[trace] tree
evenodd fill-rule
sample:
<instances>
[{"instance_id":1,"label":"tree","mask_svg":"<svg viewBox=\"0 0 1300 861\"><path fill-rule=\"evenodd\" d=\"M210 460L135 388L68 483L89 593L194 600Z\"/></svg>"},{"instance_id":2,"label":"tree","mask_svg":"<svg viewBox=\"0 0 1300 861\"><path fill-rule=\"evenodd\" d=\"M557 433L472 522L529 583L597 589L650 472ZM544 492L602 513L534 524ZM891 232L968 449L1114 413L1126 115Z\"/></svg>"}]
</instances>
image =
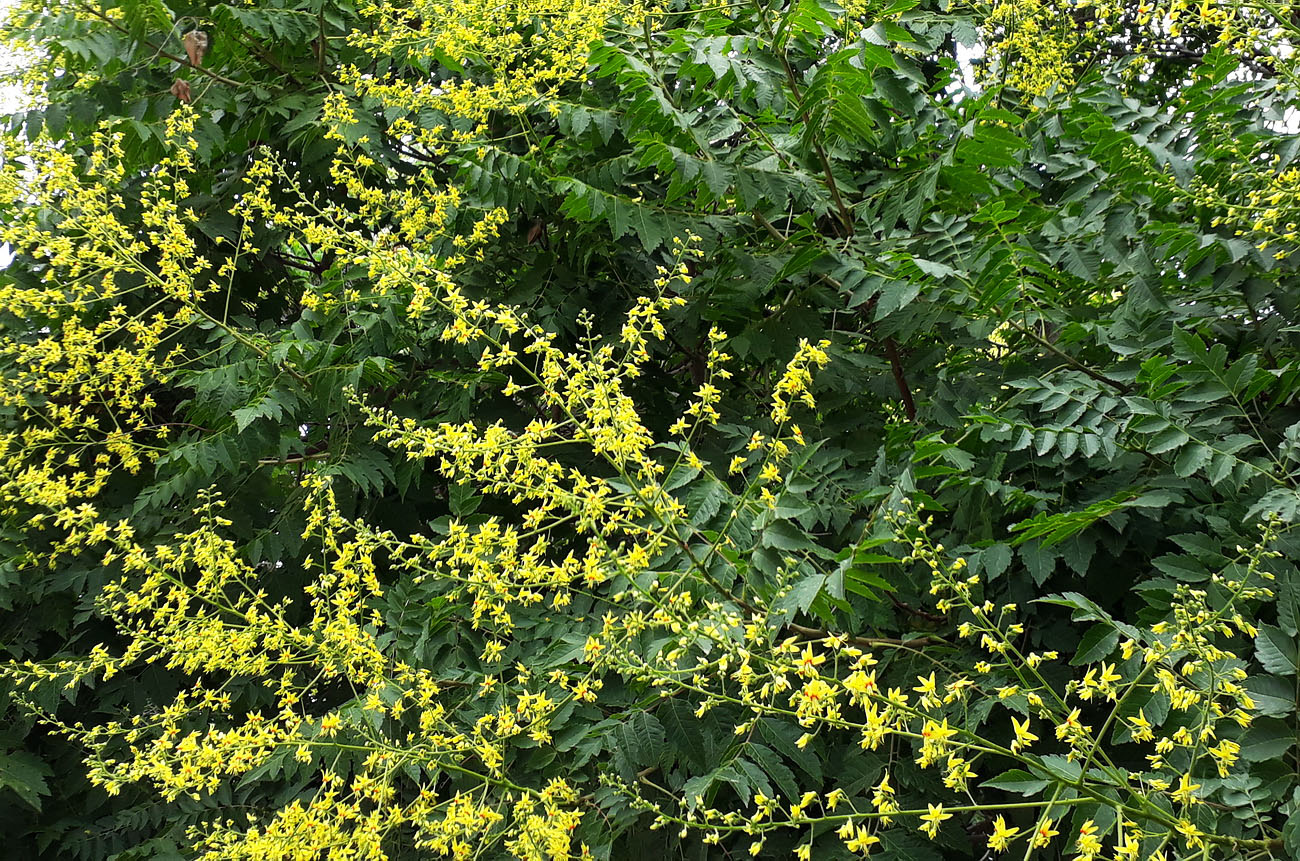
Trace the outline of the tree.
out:
<instances>
[{"instance_id":1,"label":"tree","mask_svg":"<svg viewBox=\"0 0 1300 861\"><path fill-rule=\"evenodd\" d=\"M192 7L126 0L112 5L21 3L6 32L30 53L33 108L11 116L0 159L1 236L16 256L0 275L4 637L8 713L0 785L18 797L5 821L24 849L72 857L713 857L981 857L989 851L1073 856L1258 858L1296 854L1297 511L1297 411L1294 16L1292 3L856 2L643 5L613 0L341 4L304 0Z\"/></svg>"}]
</instances>

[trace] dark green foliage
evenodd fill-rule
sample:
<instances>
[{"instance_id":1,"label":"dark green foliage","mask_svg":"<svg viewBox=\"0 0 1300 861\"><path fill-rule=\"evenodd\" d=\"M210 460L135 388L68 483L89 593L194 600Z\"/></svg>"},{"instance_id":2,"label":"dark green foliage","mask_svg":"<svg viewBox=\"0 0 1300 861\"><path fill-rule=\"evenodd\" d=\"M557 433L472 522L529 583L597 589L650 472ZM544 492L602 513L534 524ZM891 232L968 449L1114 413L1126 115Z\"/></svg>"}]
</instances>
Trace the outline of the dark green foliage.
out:
<instances>
[{"instance_id":1,"label":"dark green foliage","mask_svg":"<svg viewBox=\"0 0 1300 861\"><path fill-rule=\"evenodd\" d=\"M699 234L704 253L640 396L662 433L694 390L710 324L726 329L739 362L722 425L699 449L724 464L760 427L771 384L801 338L832 340L833 365L817 378L820 412L804 424L812 445L781 509L736 531L753 549L752 585L773 588L788 556L798 571L783 605L789 622L866 636L914 638L951 634L952 622L928 611L925 573L896 561L881 507L908 495L935 515L934 535L986 578L990 600L1034 603L1026 648L1056 648L1081 663L1113 657L1120 637L1105 621L1161 618L1177 583L1206 584L1257 538L1256 522L1272 511L1283 520L1277 606L1261 606L1250 688L1265 716L1240 739L1251 778L1208 785L1227 822L1253 803L1291 816L1269 826L1297 852L1294 755L1300 583L1292 526L1300 519L1300 359L1295 261L1211 224L1219 213L1194 190L1222 180L1247 145L1293 160L1300 148L1276 121L1295 100L1223 53L1207 53L1192 71L1133 82L1119 57L1096 63L1075 87L1027 105L1011 90L964 87L954 48L977 40L976 18L926 2L846 43L832 3L806 1L722 12L675 3L654 33L613 33L592 52L590 82L565 91L557 114L499 118L499 144L434 155L401 149L381 132L390 119L359 102L367 151L400 181L422 169L465 192L465 212L505 206L511 219L483 259L459 273L467 292L522 305L568 342L580 338L579 310L609 331L681 235ZM261 255L242 263L221 309L251 341L197 326L185 335L203 359L156 396L176 428L169 448L142 475L114 481L100 508L161 537L185 529L191 499L209 485L225 493L245 555L269 571L268 589L289 594L304 583L300 475L311 468L334 474L344 507L402 535L452 515L470 518L505 511L505 504L444 483L373 441L347 391L421 420L530 421L533 405L500 396L470 358L403 319L398 302L342 317L300 308L302 285L342 291L367 276L262 224L252 238ZM309 193L344 203L328 176L334 149L318 119L337 64L357 62L342 36L362 24L351 4L309 0L195 7L122 0L115 20L52 9L24 20L48 55L47 105L7 120L29 138L44 134L76 153L101 121L127 131L127 199L157 158L175 76L188 77L198 110L199 173L187 202L207 243L239 232L229 212L255 149L268 148ZM699 720L690 705L627 688L554 721L555 749L530 751L529 769L582 781L594 809L577 834L602 858L712 857L709 847L659 831L596 780L606 770L721 807L838 787L861 803L883 766L848 740L820 737L801 749L795 726L766 720L740 738L725 707ZM109 799L81 778L79 752L8 705L0 749L1 819L14 857L183 858L186 828L217 803L272 807L305 788L291 760L212 799L164 804L142 788ZM0 639L11 659L82 651L107 636L91 602L108 574L90 558L47 569L18 521L1 534ZM478 634L447 625L434 588L397 581L382 608L397 650L450 674L479 653ZM65 693L61 713L85 721L166 700L177 681L159 669ZM728 514L730 490L689 476L676 489L706 531ZM892 652L881 671L908 687L932 657L960 666L979 658L941 645L932 653ZM213 40L202 74L173 62L180 21L200 21ZM983 848L900 837L880 854L892 858L980 857ZM553 632L554 653L526 657L538 673L581 655L582 638L541 617L522 622ZM984 782L987 790L1030 794L1048 777L1012 770ZM915 769L894 775L911 807L929 799L934 778ZM15 284L40 277L42 263L20 257L0 277ZM391 58L396 75L418 79L429 70Z\"/></svg>"}]
</instances>

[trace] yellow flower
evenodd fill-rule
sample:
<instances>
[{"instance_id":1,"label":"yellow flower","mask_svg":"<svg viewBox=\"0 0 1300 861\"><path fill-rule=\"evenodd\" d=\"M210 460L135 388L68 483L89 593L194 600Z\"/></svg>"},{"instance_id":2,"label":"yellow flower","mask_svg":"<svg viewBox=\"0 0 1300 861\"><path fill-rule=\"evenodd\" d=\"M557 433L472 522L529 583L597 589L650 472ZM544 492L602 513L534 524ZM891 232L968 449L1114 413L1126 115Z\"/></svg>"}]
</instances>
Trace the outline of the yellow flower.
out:
<instances>
[{"instance_id":1,"label":"yellow flower","mask_svg":"<svg viewBox=\"0 0 1300 861\"><path fill-rule=\"evenodd\" d=\"M493 640L486 643L483 652L480 656L480 660L486 663L493 663L499 661L505 649L505 643Z\"/></svg>"},{"instance_id":2,"label":"yellow flower","mask_svg":"<svg viewBox=\"0 0 1300 861\"><path fill-rule=\"evenodd\" d=\"M1102 851L1102 843L1097 834L1098 828L1090 818L1082 824L1076 843L1076 849L1079 861L1089 861Z\"/></svg>"},{"instance_id":3,"label":"yellow flower","mask_svg":"<svg viewBox=\"0 0 1300 861\"><path fill-rule=\"evenodd\" d=\"M850 693L856 702L871 696L879 695L879 688L874 671L867 673L857 670L851 674L843 681L843 685Z\"/></svg>"},{"instance_id":4,"label":"yellow flower","mask_svg":"<svg viewBox=\"0 0 1300 861\"><path fill-rule=\"evenodd\" d=\"M969 779L976 776L968 761L956 755L950 755L948 761L948 770L944 778L944 785L951 789L965 790Z\"/></svg>"},{"instance_id":5,"label":"yellow flower","mask_svg":"<svg viewBox=\"0 0 1300 861\"><path fill-rule=\"evenodd\" d=\"M918 829L927 834L930 839L934 839L937 835L938 830L941 823L946 820L952 818L952 814L945 812L942 805L928 804L928 812L920 817L924 824Z\"/></svg>"},{"instance_id":6,"label":"yellow flower","mask_svg":"<svg viewBox=\"0 0 1300 861\"><path fill-rule=\"evenodd\" d=\"M817 671L816 668L826 662L826 656L814 653L811 646L806 646L801 654L798 666L798 671L801 676L809 676L816 675Z\"/></svg>"},{"instance_id":7,"label":"yellow flower","mask_svg":"<svg viewBox=\"0 0 1300 861\"><path fill-rule=\"evenodd\" d=\"M1170 793L1171 797L1176 801L1183 804L1191 804L1200 803L1201 799L1195 797L1194 793L1201 788L1201 784L1192 784L1189 774L1184 774L1180 777L1178 787Z\"/></svg>"},{"instance_id":8,"label":"yellow flower","mask_svg":"<svg viewBox=\"0 0 1300 861\"><path fill-rule=\"evenodd\" d=\"M1063 740L1088 732L1089 728L1081 724L1080 718L1081 714L1080 709L1076 708L1065 718L1063 722L1056 727L1056 738Z\"/></svg>"},{"instance_id":9,"label":"yellow flower","mask_svg":"<svg viewBox=\"0 0 1300 861\"><path fill-rule=\"evenodd\" d=\"M1052 837L1057 836L1060 831L1053 829L1054 821L1049 818L1045 818L1038 824L1033 833L1031 840L1031 844L1035 847L1041 848L1049 845Z\"/></svg>"},{"instance_id":10,"label":"yellow flower","mask_svg":"<svg viewBox=\"0 0 1300 861\"><path fill-rule=\"evenodd\" d=\"M871 847L880 842L879 838L868 833L865 828L857 827L854 838L845 842L845 846L852 852L859 852L865 855L869 853Z\"/></svg>"},{"instance_id":11,"label":"yellow flower","mask_svg":"<svg viewBox=\"0 0 1300 861\"><path fill-rule=\"evenodd\" d=\"M1230 740L1224 739L1217 746L1208 748L1208 752L1214 758L1220 777L1227 777L1230 768L1237 760L1240 749L1239 744Z\"/></svg>"},{"instance_id":12,"label":"yellow flower","mask_svg":"<svg viewBox=\"0 0 1300 861\"><path fill-rule=\"evenodd\" d=\"M1018 752L1038 740L1038 736L1029 731L1029 720L1027 717L1022 723L1012 716L1012 721L1015 734L1015 739L1011 746L1012 752Z\"/></svg>"},{"instance_id":13,"label":"yellow flower","mask_svg":"<svg viewBox=\"0 0 1300 861\"><path fill-rule=\"evenodd\" d=\"M999 814L994 823L994 832L989 836L987 844L988 848L1001 852L1006 851L1012 841L1020 832L1019 827L1008 827L1003 816Z\"/></svg>"},{"instance_id":14,"label":"yellow flower","mask_svg":"<svg viewBox=\"0 0 1300 861\"><path fill-rule=\"evenodd\" d=\"M1139 709L1139 713L1128 721L1132 729L1132 736L1135 741L1147 741L1153 738L1152 725L1145 716L1143 710Z\"/></svg>"},{"instance_id":15,"label":"yellow flower","mask_svg":"<svg viewBox=\"0 0 1300 861\"><path fill-rule=\"evenodd\" d=\"M1184 835L1186 843L1189 848L1197 848L1204 845L1205 841L1203 840L1204 834L1195 824L1188 820L1182 819L1177 822L1176 829L1180 833Z\"/></svg>"}]
</instances>

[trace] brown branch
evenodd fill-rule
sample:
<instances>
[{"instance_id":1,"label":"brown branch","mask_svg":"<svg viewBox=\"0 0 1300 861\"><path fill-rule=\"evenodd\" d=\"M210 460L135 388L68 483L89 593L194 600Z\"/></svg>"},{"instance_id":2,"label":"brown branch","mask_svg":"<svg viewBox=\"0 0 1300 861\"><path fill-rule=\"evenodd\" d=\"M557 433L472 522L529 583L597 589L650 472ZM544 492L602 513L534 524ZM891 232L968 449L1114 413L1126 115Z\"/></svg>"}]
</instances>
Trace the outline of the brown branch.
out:
<instances>
[{"instance_id":1,"label":"brown branch","mask_svg":"<svg viewBox=\"0 0 1300 861\"><path fill-rule=\"evenodd\" d=\"M754 211L752 214L755 221L759 223L774 239L783 244L787 241L787 237L780 233L775 226L758 211Z\"/></svg>"},{"instance_id":2,"label":"brown branch","mask_svg":"<svg viewBox=\"0 0 1300 861\"><path fill-rule=\"evenodd\" d=\"M854 220L851 212L843 201L832 171L832 167L828 156L821 144L810 131L809 138L822 167L827 186L846 236L854 235ZM782 50L779 59L798 107L798 112L805 124L811 128L811 119L803 103L803 96L792 67Z\"/></svg>"},{"instance_id":3,"label":"brown branch","mask_svg":"<svg viewBox=\"0 0 1300 861\"><path fill-rule=\"evenodd\" d=\"M949 621L946 615L931 612L922 608L914 607L907 603L900 600L890 593L889 598L895 607L905 612L936 623L943 623Z\"/></svg>"},{"instance_id":4,"label":"brown branch","mask_svg":"<svg viewBox=\"0 0 1300 861\"><path fill-rule=\"evenodd\" d=\"M141 43L154 51L156 56L160 56L187 67L191 68L215 81L232 86L244 86L241 82L228 78L202 67L191 64L188 59L166 51L145 39L139 39ZM99 19L117 31L129 36L134 36L129 30L98 10L88 6L79 6L81 10Z\"/></svg>"},{"instance_id":5,"label":"brown branch","mask_svg":"<svg viewBox=\"0 0 1300 861\"><path fill-rule=\"evenodd\" d=\"M886 355L890 363L895 382L900 394L906 415L911 422L916 423L917 413L915 403L902 367L895 341L892 337L886 337L884 341L884 347Z\"/></svg>"},{"instance_id":6,"label":"brown branch","mask_svg":"<svg viewBox=\"0 0 1300 861\"><path fill-rule=\"evenodd\" d=\"M1113 379L1085 365L1033 331L1021 325L1008 315L1004 315L1005 322L1012 327L1077 370L1097 381L1110 386L1123 394L1130 394L1133 390L1132 386Z\"/></svg>"},{"instance_id":7,"label":"brown branch","mask_svg":"<svg viewBox=\"0 0 1300 861\"><path fill-rule=\"evenodd\" d=\"M281 465L300 464L322 460L327 460L332 454L328 451L323 451L312 454L282 458L264 458L257 461L258 465Z\"/></svg>"},{"instance_id":8,"label":"brown branch","mask_svg":"<svg viewBox=\"0 0 1300 861\"><path fill-rule=\"evenodd\" d=\"M288 70L284 67L267 51L251 40L239 39L240 43L244 45L256 56L273 69L283 75L298 89L303 88L303 84Z\"/></svg>"}]
</instances>

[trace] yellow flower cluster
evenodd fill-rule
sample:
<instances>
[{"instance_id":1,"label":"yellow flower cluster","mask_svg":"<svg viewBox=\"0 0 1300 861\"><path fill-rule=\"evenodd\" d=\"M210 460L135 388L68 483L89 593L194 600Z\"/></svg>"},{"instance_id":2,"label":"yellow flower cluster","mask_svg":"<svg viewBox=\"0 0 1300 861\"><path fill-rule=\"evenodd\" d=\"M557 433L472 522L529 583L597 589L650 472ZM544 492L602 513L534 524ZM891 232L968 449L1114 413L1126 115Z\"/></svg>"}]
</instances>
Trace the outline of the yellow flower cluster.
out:
<instances>
[{"instance_id":1,"label":"yellow flower cluster","mask_svg":"<svg viewBox=\"0 0 1300 861\"><path fill-rule=\"evenodd\" d=\"M1114 858L1134 858L1139 847L1179 840L1191 848L1234 839L1200 834L1191 811L1202 801L1194 774L1198 763L1210 764L1219 776L1232 775L1240 750L1227 728L1249 726L1253 707L1236 655L1221 645L1229 637L1254 637L1255 629L1235 607L1266 596L1273 527L1266 527L1257 547L1245 549L1237 575L1214 577L1216 589L1230 597L1226 608L1212 609L1206 591L1183 586L1177 593L1168 620L1144 631L1119 625L1132 636L1119 645L1120 658L1087 664L1063 686L1039 669L1058 660L1056 653L1022 653L1023 631L1015 605L996 606L978 597L981 579L927 538L928 526L906 502L888 516L910 551L906 560L930 571L939 611L960 618L959 634L987 653L974 678L960 671L918 677L913 696L898 687L886 687L877 676L877 649L909 649L908 642L858 640L848 636L800 631L773 639L772 612L750 595L731 603L678 601L663 593L648 593L653 609L606 618L603 635L586 650L589 663L656 686L663 696L686 695L703 703L701 712L726 704L747 717L735 724L736 735L745 737L764 717L792 721L806 728L800 748L822 733L852 733L863 748L911 756L918 767L939 770L945 787L960 797L902 810L887 771L867 800L809 793L784 808L779 799L754 797L751 815L686 801L681 812L642 795L634 785L620 787L663 826L699 829L707 841L738 834L753 835L758 852L773 830L833 826L849 851L868 855L882 829L909 817L931 839L954 813L988 811L989 806L959 801L983 772L980 763L1019 762L1050 786L1043 798L1002 806L1033 812L1038 820L1029 831L998 814L986 843L995 852L1048 847L1060 832L1055 823L1076 804L1110 805L1116 817ZM977 700L1001 703L1010 713L1003 733L966 724L960 705ZM1150 767L1140 774L1122 768L1113 760L1115 745L1146 745ZM1073 843L1080 858L1102 857L1105 837L1089 819ZM1066 745L1066 755L1047 767L1039 741L1044 729ZM638 645L647 631L673 637L669 646L649 656ZM1158 724L1130 702L1166 703ZM1239 848L1259 848L1264 842L1242 840ZM1163 732L1166 711L1178 715Z\"/></svg>"},{"instance_id":2,"label":"yellow flower cluster","mask_svg":"<svg viewBox=\"0 0 1300 861\"><path fill-rule=\"evenodd\" d=\"M0 205L8 210L0 241L32 259L41 277L39 285L16 283L0 288L0 308L41 336L5 338L0 351L6 370L0 378L0 404L15 412L22 430L0 435L0 506L10 517L22 513L34 527L99 494L113 471L137 472L156 457L170 430L153 418L155 388L168 381L186 357L174 342L178 334L199 321L221 325L199 308L199 301L219 288L208 261L199 255L189 234L195 215L178 203L190 194L187 179L193 168L195 114L184 108L167 118L167 152L144 181L139 214L130 212L114 189L123 179L122 135L105 129L88 141L86 164L44 138L26 142L12 136L0 137Z\"/></svg>"},{"instance_id":3,"label":"yellow flower cluster","mask_svg":"<svg viewBox=\"0 0 1300 861\"><path fill-rule=\"evenodd\" d=\"M593 698L600 679L572 680L562 672L535 681L520 667L508 687L511 696L494 707L461 709L461 704L482 701L496 684L490 675L478 691L442 681L387 655L382 644L383 621L372 607L382 593L373 562L375 552L404 549L392 536L373 533L341 516L327 479L308 479L309 532L329 558L307 590L307 622L290 597L271 601L256 572L221 533L228 525L220 498L208 493L197 512L202 526L168 544L140 546L128 524L106 527L89 505L65 521L70 546L104 550L104 564L120 566L125 576L107 587L99 605L129 640L119 655L98 647L87 660L11 666L7 674L28 690L50 682L70 688L89 675L110 676L140 662L158 662L196 679L156 713L93 726L61 725L62 730L91 749L89 778L112 794L129 782L149 781L166 797L202 797L284 753L319 771L320 790L308 800L291 802L265 821L236 824L228 821L194 834L211 858L301 858L343 844L358 858L385 859L384 841L399 829L413 828L418 845L452 857L468 857L483 839L502 840L518 859L570 858L571 833L581 817L573 788L560 779L536 790L515 785L502 776L505 745L523 735L536 744L550 744L548 722L565 702ZM482 529L476 542L465 530L403 562L415 568L460 558L478 568L490 554L506 572L514 565ZM228 683L209 684L205 679L269 679L274 706L239 714ZM433 787L444 772L466 776L497 792L439 794ZM397 789L403 774L427 774L427 783L414 797ZM342 751L361 758L346 776L332 766ZM348 703L337 704L338 683L359 694Z\"/></svg>"},{"instance_id":4,"label":"yellow flower cluster","mask_svg":"<svg viewBox=\"0 0 1300 861\"><path fill-rule=\"evenodd\" d=\"M1243 237L1262 252L1272 250L1275 259L1284 259L1293 252L1300 237L1300 213L1294 204L1300 191L1300 169L1280 166L1281 158L1255 148L1239 153L1227 175L1213 184L1201 178L1193 178L1190 189L1182 195L1215 213L1210 226L1231 228L1235 237Z\"/></svg>"},{"instance_id":5,"label":"yellow flower cluster","mask_svg":"<svg viewBox=\"0 0 1300 861\"><path fill-rule=\"evenodd\" d=\"M192 681L153 711L93 726L52 724L87 747L90 779L111 794L143 781L168 798L204 798L257 771L291 763L312 777L313 792L259 819L217 822L192 833L207 858L314 858L346 847L347 857L382 859L397 833L436 854L468 859L492 843L525 860L587 856L572 840L587 805L565 780L523 787L505 774L513 746L549 746L554 716L599 697L603 675L574 662L543 672L502 660L520 637L519 614L567 611L580 594L616 605L626 597L658 589L677 607L691 599L680 583L649 584L650 562L687 535L688 513L665 481L709 471L690 446L695 435L717 423L726 362L722 332L711 332L704 376L669 460L646 427L628 391L666 335L664 318L684 303L671 292L687 283L699 236L681 237L649 295L633 303L619 336L570 352L517 309L464 296L451 275L507 222L506 211L466 212L459 189L427 179L395 183L352 134L353 103L336 96L324 108L340 144L330 174L347 201L329 204L302 191L290 168L264 152L253 158L234 210L241 232L216 270L195 251L193 215L183 207L194 156L194 111L181 107L169 119L170 152L147 180L140 230L111 190L123 180L121 139L107 131L93 142L91 180L63 149L3 139L0 200L20 213L0 237L47 268L43 288L6 288L0 306L51 336L5 344L10 373L0 383L0 404L27 411L25 436L0 439L6 458L2 490L10 515L23 505L60 532L59 552L90 554L121 575L104 589L98 606L123 635L120 648L96 647L86 659L14 665L6 673L24 689L73 686L155 662ZM302 305L321 314L400 302L413 325L439 321L445 342L476 349L480 370L507 374L504 395L536 408L537 418L523 427L447 424L430 428L363 404L378 440L430 465L450 483L468 483L520 506L518 521L450 522L444 532L399 537L343 516L328 478L317 472L304 479L305 537L314 552L303 593L272 597L264 572L242 557L218 496L205 493L196 512L200 526L159 541L141 539L129 523L107 522L92 502L114 468L138 469L159 450L167 429L152 425L150 392L188 358L171 346L188 325L209 325L296 377L260 338L207 311L266 225L285 233L292 248L367 271L365 293L352 286L308 287ZM381 96L393 115L432 108L476 122L499 110L519 111L585 75L588 49L614 15L635 26L645 13L637 6L600 0L574 5L542 0L509 6L367 6L379 27L352 36L362 50L463 61L465 77L430 87L372 79L344 69L359 96ZM481 668L447 680L393 656L380 566L435 594L466 626L487 633ZM388 131L397 140L431 148L474 138L396 118ZM608 463L611 478L586 474L565 465L573 445ZM782 396L802 400L813 351L793 364ZM774 438L761 465L770 483L788 444ZM264 702L247 703L248 680L265 682ZM36 220L42 206L62 217L57 231Z\"/></svg>"},{"instance_id":6,"label":"yellow flower cluster","mask_svg":"<svg viewBox=\"0 0 1300 861\"><path fill-rule=\"evenodd\" d=\"M987 73L1032 97L1070 86L1093 52L1112 47L1121 39L1132 58L1128 73L1138 76L1148 69L1153 50L1178 41L1189 28L1214 33L1217 43L1250 55L1268 55L1280 59L1289 75L1294 31L1287 8L1236 0L1142 0L1136 4L1119 0L994 0L986 11L984 22L992 62Z\"/></svg>"},{"instance_id":7,"label":"yellow flower cluster","mask_svg":"<svg viewBox=\"0 0 1300 861\"><path fill-rule=\"evenodd\" d=\"M801 339L798 350L775 387L772 397L771 419L779 425L784 424L789 418L790 403L797 400L814 409L816 405L809 389L812 377L810 368L824 368L830 361L826 351L831 342L823 340L814 346L805 339Z\"/></svg>"},{"instance_id":8,"label":"yellow flower cluster","mask_svg":"<svg viewBox=\"0 0 1300 861\"><path fill-rule=\"evenodd\" d=\"M416 63L436 63L459 72L454 76L416 83L368 73L354 67L342 70L343 84L354 89L358 96L377 99L388 106L403 108L412 116L431 110L483 123L493 111L523 112L564 85L585 76L589 49L615 17L625 28L638 29L650 10L645 4L623 0L530 0L498 4L469 0L453 0L449 3L426 0L398 5L370 1L360 5L358 12L372 20L372 27L356 30L348 37L351 44L377 59L399 54ZM416 143L436 149L448 134L444 129L416 129L412 127L398 131L413 134Z\"/></svg>"},{"instance_id":9,"label":"yellow flower cluster","mask_svg":"<svg viewBox=\"0 0 1300 861\"><path fill-rule=\"evenodd\" d=\"M353 857L384 858L386 840L400 831L414 834L419 846L453 857L469 857L486 841L498 842L518 858L563 858L586 854L570 844L583 812L576 791L561 780L540 788L517 785L504 774L512 744L551 745L551 720L566 707L598 698L604 673L577 665L540 674L521 664L506 667L501 657L520 633L515 616L542 605L563 613L580 593L627 606L649 595L681 614L693 605L682 581L649 582L651 562L689 533L689 513L667 486L668 478L709 473L690 441L719 420L720 382L728 378L722 332L711 332L705 380L676 433L686 438L668 463L627 391L666 334L664 320L683 300L663 295L634 302L616 339L588 338L582 350L568 353L518 309L467 298L446 273L457 261L438 257L431 240L375 237L376 220L307 204L287 210L273 203L272 184L287 175L266 158L253 165L237 212L246 224L238 248L250 253L248 224L269 219L295 233L302 247L328 250L370 267L375 293L340 297L341 302L385 301L395 291L409 291L411 315L442 317L444 341L477 349L480 369L506 373L505 395L536 406L539 416L525 426L446 424L429 427L361 403L380 441L430 464L451 483L469 483L521 506L517 524L494 519L401 538L342 515L328 477L310 473L304 481L307 540L321 549L302 595L272 598L260 570L242 558L217 495L205 493L196 512L200 526L161 543L140 541L129 522L107 523L93 504L26 469L13 480L62 533L60 552L93 554L122 575L104 589L98 605L125 637L121 649L96 648L85 660L11 666L7 674L27 691L46 684L72 688L91 676L109 677L145 663L158 663L194 680L155 712L92 726L54 724L88 748L90 779L113 794L130 782L149 782L166 798L201 797L287 758L317 774L316 793L252 822L223 821L193 832L209 858L302 858L345 844ZM490 633L480 673L465 679L438 679L388 652L378 559L417 585L427 584L473 627ZM199 279L184 219L159 181L153 243L166 248L152 260L107 217L85 233L104 270L151 285L176 312L152 337L160 339L203 314L197 303L216 282ZM779 465L803 436L795 429L749 442L762 455L749 488L770 506L782 480ZM811 368L827 362L823 347L803 345L780 382L780 403L806 402ZM607 463L615 478L596 477L570 468L552 452L577 445ZM266 704L249 710L232 692L248 679L269 680ZM698 237L677 242L666 290L689 276L683 266ZM489 212L459 245L486 242L503 215ZM452 224L436 211L457 203L432 191L429 228ZM89 380L103 370L102 353L88 349L82 370ZM182 192L187 142L168 181ZM157 360L139 373L142 381L161 378L169 366ZM89 255L70 248L58 265L71 268ZM475 791L439 789L449 773ZM585 653L593 657L606 647L604 637L589 640ZM174 126L182 137L193 116L181 111ZM710 559L730 552L724 541L706 550ZM707 582L707 559L687 576ZM226 330L256 351L262 345L233 329ZM419 774L420 791L412 797L405 780ZM809 691L807 713L826 712ZM354 762L347 771L334 768L341 754ZM375 201L374 216L394 202ZM83 289L80 276L63 289Z\"/></svg>"},{"instance_id":10,"label":"yellow flower cluster","mask_svg":"<svg viewBox=\"0 0 1300 861\"><path fill-rule=\"evenodd\" d=\"M193 680L155 711L95 726L59 725L89 749L89 778L110 793L146 781L167 798L205 797L261 768L291 761L311 775L312 793L252 822L222 821L193 834L208 858L319 858L345 846L347 858L383 859L395 834L436 855L469 859L493 844L524 860L586 857L573 842L589 802L565 779L525 787L507 773L516 749L553 746L557 715L594 703L614 675L695 704L698 718L726 706L738 739L769 718L799 727L798 750L834 733L890 761L863 794L805 792L784 800L757 793L747 809L715 810L698 797L668 803L620 785L659 825L699 831L708 844L742 836L756 855L779 829L808 833L796 856L811 858L814 833L835 834L850 853L869 854L900 822L932 839L959 814L987 817L987 850L1051 848L1063 816L1080 804L1110 806L1116 825L1105 833L1089 818L1061 849L1083 858L1133 858L1143 842L1262 846L1200 833L1193 812L1204 800L1203 775L1234 776L1242 751L1232 732L1250 724L1253 705L1230 643L1256 633L1237 605L1264 596L1270 532L1213 589L1230 597L1224 610L1205 589L1179 588L1166 623L1124 630L1118 651L1071 671L1054 652L1025 652L1017 607L983 600L981 580L928 538L928 525L908 503L889 513L907 563L930 573L936 606L980 659L971 670L939 659L912 683L890 680L885 652L916 652L917 641L876 641L793 625L790 604L797 584L820 573L817 561L790 552L768 590L746 580L740 533L771 517L792 479L791 453L805 442L793 412L816 407L812 374L830 363L829 342L803 342L772 387L766 426L737 443L731 462L716 470L697 454L697 439L719 423L729 360L722 331L712 330L694 397L659 441L632 394L665 337L702 239L684 236L611 338L590 334L573 350L519 309L459 289L452 275L509 221L505 209L468 213L460 191L423 175L401 183L353 137L356 103L336 94L324 107L340 145L331 172L348 203L326 204L302 192L287 168L265 153L251 163L235 214L244 227L230 257L215 270L197 253L187 210L195 114L183 107L168 120L169 153L147 180L139 229L111 189L123 179L121 139L107 130L92 142L90 183L68 153L43 141L0 140L0 204L20 211L0 237L45 267L42 286L0 289L0 307L49 336L1 345L0 405L20 412L26 431L0 437L0 506L61 531L56 553L91 553L121 576L105 588L98 605L123 636L120 650L97 647L84 660L12 666L6 675L24 688L67 686L155 662ZM200 498L197 527L155 543L101 517L93 502L114 470L142 469L168 435L152 418L151 386L168 381L185 357L169 343L195 322L217 327L271 363L271 351L202 306L232 274L258 224L280 228L298 247L365 270L367 287L307 287L303 307L322 313L395 303L413 325L433 322L444 344L466 351L532 419L514 424L426 423L355 397L378 441L454 485L470 485L516 511L401 537L345 515L325 474L302 481L312 562L303 594L272 598L263 573L242 557L215 493ZM585 76L589 49L613 17L639 27L649 7L612 0L418 3L362 5L376 26L349 37L356 48L465 70L451 80L410 82L343 69L343 85L386 106L391 140L433 152L477 133L416 125L412 117L431 110L481 126L494 112L523 112ZM994 54L1014 86L1035 95L1070 77L1082 40L1105 40L1122 3L1034 0L995 3L988 19ZM394 655L381 571L423 588L460 623L482 665L443 679ZM1139 23L1171 37L1190 22L1219 29L1225 41L1263 39L1244 3L1143 3ZM1018 763L1052 786L1047 796L997 808L965 801L996 764ZM506 658L511 649L538 654L530 623L543 612L584 622L570 659L543 670ZM1298 179L1286 170L1231 218L1292 240L1295 228L1284 206ZM719 491L732 515L719 531L702 534L676 489L689 480ZM902 763L934 772L948 795L911 805L894 782ZM250 708L231 693L249 680L266 681L265 703ZM1137 745L1141 772L1122 770L1111 753L1114 745ZM975 699L999 711L987 727L970 718ZM572 467L577 450L602 464L601 475ZM63 219L53 231L34 215L43 207ZM1066 752L1048 769L1043 738ZM856 2L845 11L864 17L878 4Z\"/></svg>"}]
</instances>

